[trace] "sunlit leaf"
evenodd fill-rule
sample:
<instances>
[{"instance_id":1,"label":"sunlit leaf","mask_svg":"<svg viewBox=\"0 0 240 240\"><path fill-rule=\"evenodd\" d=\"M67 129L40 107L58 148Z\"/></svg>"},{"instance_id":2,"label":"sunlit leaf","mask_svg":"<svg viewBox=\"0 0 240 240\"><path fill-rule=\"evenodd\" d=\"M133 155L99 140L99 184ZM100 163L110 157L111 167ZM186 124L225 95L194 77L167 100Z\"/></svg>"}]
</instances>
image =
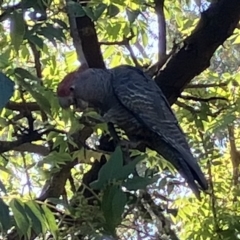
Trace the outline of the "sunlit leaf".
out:
<instances>
[{"instance_id":1,"label":"sunlit leaf","mask_svg":"<svg viewBox=\"0 0 240 240\"><path fill-rule=\"evenodd\" d=\"M28 217L31 222L32 227L36 234L45 233L46 229L44 217L41 215L43 214L41 210L40 206L38 206L34 201L30 201L26 203L24 207L25 207L25 210Z\"/></svg>"},{"instance_id":2,"label":"sunlit leaf","mask_svg":"<svg viewBox=\"0 0 240 240\"><path fill-rule=\"evenodd\" d=\"M97 189L102 189L104 186L106 184L111 180L115 179L115 177L120 168L122 168L123 164L123 156L122 151L120 147L117 147L115 151L111 156L111 157L107 163L102 167L98 175L98 180L92 183L91 186L92 188Z\"/></svg>"},{"instance_id":3,"label":"sunlit leaf","mask_svg":"<svg viewBox=\"0 0 240 240\"><path fill-rule=\"evenodd\" d=\"M115 17L120 11L120 10L116 5L112 4L110 4L107 9L107 13L110 18Z\"/></svg>"},{"instance_id":4,"label":"sunlit leaf","mask_svg":"<svg viewBox=\"0 0 240 240\"><path fill-rule=\"evenodd\" d=\"M72 1L68 1L68 10L70 13L71 14L75 16L76 17L81 17L85 15L85 12L83 8L80 3Z\"/></svg>"},{"instance_id":5,"label":"sunlit leaf","mask_svg":"<svg viewBox=\"0 0 240 240\"><path fill-rule=\"evenodd\" d=\"M126 11L129 22L132 23L134 22L140 13L140 11L138 10L132 10L127 8Z\"/></svg>"},{"instance_id":6,"label":"sunlit leaf","mask_svg":"<svg viewBox=\"0 0 240 240\"><path fill-rule=\"evenodd\" d=\"M44 214L48 227L48 228L53 235L55 239L58 239L58 229L55 218L53 214L50 210L46 205L42 205L42 208L45 214L45 216Z\"/></svg>"},{"instance_id":7,"label":"sunlit leaf","mask_svg":"<svg viewBox=\"0 0 240 240\"><path fill-rule=\"evenodd\" d=\"M11 41L16 51L18 51L20 46L22 43L24 38L25 30L25 23L23 17L23 12L19 11L16 10L15 12L14 10L11 16L10 23L10 33Z\"/></svg>"},{"instance_id":8,"label":"sunlit leaf","mask_svg":"<svg viewBox=\"0 0 240 240\"><path fill-rule=\"evenodd\" d=\"M6 231L11 228L12 225L11 220L9 208L4 201L0 198L0 224L2 227L3 231Z\"/></svg>"},{"instance_id":9,"label":"sunlit leaf","mask_svg":"<svg viewBox=\"0 0 240 240\"><path fill-rule=\"evenodd\" d=\"M115 234L115 229L117 225L121 223L121 216L123 213L125 205L127 201L127 198L125 193L117 186L109 186L104 192L104 193L102 201L102 208L106 222L106 226L107 230L111 232L113 234Z\"/></svg>"},{"instance_id":10,"label":"sunlit leaf","mask_svg":"<svg viewBox=\"0 0 240 240\"><path fill-rule=\"evenodd\" d=\"M123 186L127 188L127 189L131 191L131 190L135 190L135 191L140 189L144 189L150 184L154 183L157 180L153 178L147 178L135 176L133 178L127 179L127 180L124 184L123 182Z\"/></svg>"},{"instance_id":11,"label":"sunlit leaf","mask_svg":"<svg viewBox=\"0 0 240 240\"><path fill-rule=\"evenodd\" d=\"M10 206L13 213L14 218L19 231L25 236L27 236L29 232L30 226L31 226L30 223L29 219L25 211L24 205L20 200L16 199L12 199L9 205Z\"/></svg>"},{"instance_id":12,"label":"sunlit leaf","mask_svg":"<svg viewBox=\"0 0 240 240\"><path fill-rule=\"evenodd\" d=\"M94 12L95 19L96 21L99 17L100 19L100 17L106 9L107 7L107 5L103 3L100 3L96 8Z\"/></svg>"}]
</instances>

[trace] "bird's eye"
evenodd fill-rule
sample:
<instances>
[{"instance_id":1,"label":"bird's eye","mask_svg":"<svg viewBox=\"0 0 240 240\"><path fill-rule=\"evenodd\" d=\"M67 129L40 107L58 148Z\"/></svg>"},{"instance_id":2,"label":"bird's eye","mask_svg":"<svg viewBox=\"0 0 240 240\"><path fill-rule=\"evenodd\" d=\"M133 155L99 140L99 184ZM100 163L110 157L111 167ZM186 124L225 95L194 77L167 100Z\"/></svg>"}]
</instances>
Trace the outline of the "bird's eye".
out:
<instances>
[{"instance_id":1,"label":"bird's eye","mask_svg":"<svg viewBox=\"0 0 240 240\"><path fill-rule=\"evenodd\" d=\"M75 86L71 86L70 89L70 91L74 91L75 90Z\"/></svg>"}]
</instances>

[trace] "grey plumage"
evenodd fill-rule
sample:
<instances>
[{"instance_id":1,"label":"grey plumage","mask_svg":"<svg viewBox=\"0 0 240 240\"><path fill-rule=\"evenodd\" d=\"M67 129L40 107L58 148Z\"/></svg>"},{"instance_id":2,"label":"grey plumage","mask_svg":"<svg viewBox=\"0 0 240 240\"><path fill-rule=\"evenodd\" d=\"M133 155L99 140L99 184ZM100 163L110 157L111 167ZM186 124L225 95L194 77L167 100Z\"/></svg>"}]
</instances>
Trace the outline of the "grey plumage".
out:
<instances>
[{"instance_id":1,"label":"grey plumage","mask_svg":"<svg viewBox=\"0 0 240 240\"><path fill-rule=\"evenodd\" d=\"M170 107L164 95L155 82L146 75L139 69L128 66L120 66L110 70L94 69L89 69L76 76L71 88L73 97L80 106L86 106L85 102L94 107L100 110L105 120L116 124L125 131L131 141L142 141L150 148L156 151L172 164L181 174L185 178L195 194L199 198L199 186L195 183L197 182L203 190L207 190L207 182L196 160L192 154L183 132L179 126L177 120Z\"/></svg>"}]
</instances>

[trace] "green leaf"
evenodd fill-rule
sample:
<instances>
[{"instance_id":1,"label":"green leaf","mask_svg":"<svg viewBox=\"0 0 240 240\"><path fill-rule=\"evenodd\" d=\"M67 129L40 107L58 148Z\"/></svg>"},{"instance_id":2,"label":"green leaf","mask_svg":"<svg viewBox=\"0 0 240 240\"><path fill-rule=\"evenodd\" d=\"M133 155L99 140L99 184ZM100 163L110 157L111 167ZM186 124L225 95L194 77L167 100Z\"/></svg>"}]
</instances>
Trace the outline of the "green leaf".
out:
<instances>
[{"instance_id":1,"label":"green leaf","mask_svg":"<svg viewBox=\"0 0 240 240\"><path fill-rule=\"evenodd\" d=\"M125 193L120 189L118 187L118 191L116 191L113 197L112 204L113 217L112 219L114 223L116 226L121 223L122 219L122 215L124 211L125 206L127 201L127 197Z\"/></svg>"},{"instance_id":2,"label":"green leaf","mask_svg":"<svg viewBox=\"0 0 240 240\"><path fill-rule=\"evenodd\" d=\"M10 51L7 51L3 52L0 56L0 68L3 69L7 68L10 64L9 62L10 60Z\"/></svg>"},{"instance_id":3,"label":"green leaf","mask_svg":"<svg viewBox=\"0 0 240 240\"><path fill-rule=\"evenodd\" d=\"M35 215L40 221L42 225L43 233L45 228L46 230L46 225L44 211L42 209L42 205L41 205L36 202L32 200L29 201L25 203L26 207L27 205Z\"/></svg>"},{"instance_id":4,"label":"green leaf","mask_svg":"<svg viewBox=\"0 0 240 240\"><path fill-rule=\"evenodd\" d=\"M128 19L129 22L132 23L135 21L140 13L140 11L138 10L133 10L128 8L127 7L126 12Z\"/></svg>"},{"instance_id":5,"label":"green leaf","mask_svg":"<svg viewBox=\"0 0 240 240\"><path fill-rule=\"evenodd\" d=\"M116 5L110 4L107 9L107 13L110 18L115 17L120 11L120 10Z\"/></svg>"},{"instance_id":6,"label":"green leaf","mask_svg":"<svg viewBox=\"0 0 240 240\"><path fill-rule=\"evenodd\" d=\"M146 189L146 187L150 184L154 183L157 180L154 178L148 178L137 176L132 177L134 178L127 179L127 180L124 184L123 182L123 186L127 188L128 190L133 191L139 190L142 189Z\"/></svg>"},{"instance_id":7,"label":"green leaf","mask_svg":"<svg viewBox=\"0 0 240 240\"><path fill-rule=\"evenodd\" d=\"M57 226L55 218L53 214L50 210L46 205L42 205L42 208L45 214L45 218L48 226L49 231L52 233L55 239L58 239L58 226Z\"/></svg>"},{"instance_id":8,"label":"green leaf","mask_svg":"<svg viewBox=\"0 0 240 240\"><path fill-rule=\"evenodd\" d=\"M4 74L0 72L0 110L5 107L9 100L12 96L14 92L14 85L15 85L13 81L5 75Z\"/></svg>"},{"instance_id":9,"label":"green leaf","mask_svg":"<svg viewBox=\"0 0 240 240\"><path fill-rule=\"evenodd\" d=\"M21 233L25 236L27 236L29 232L30 228L30 222L27 215L26 214L25 210L24 205L20 200L16 199L12 199L9 205L11 207L16 224L20 233Z\"/></svg>"},{"instance_id":10,"label":"green leaf","mask_svg":"<svg viewBox=\"0 0 240 240\"><path fill-rule=\"evenodd\" d=\"M1 197L0 199L0 223L2 227L3 231L6 231L11 228L12 224L11 223L11 219L9 211L9 207L6 204L2 199Z\"/></svg>"},{"instance_id":11,"label":"green leaf","mask_svg":"<svg viewBox=\"0 0 240 240\"><path fill-rule=\"evenodd\" d=\"M60 19L52 19L52 21L56 23L61 27L66 30L68 30L68 26L67 23Z\"/></svg>"},{"instance_id":12,"label":"green leaf","mask_svg":"<svg viewBox=\"0 0 240 240\"><path fill-rule=\"evenodd\" d=\"M10 18L10 34L11 42L13 45L16 51L18 51L23 41L25 32L25 24L23 16L23 13L15 10L12 14Z\"/></svg>"},{"instance_id":13,"label":"green leaf","mask_svg":"<svg viewBox=\"0 0 240 240\"><path fill-rule=\"evenodd\" d=\"M51 115L51 106L47 98L37 91L41 86L40 85L40 79L34 76L30 73L24 69L20 68L16 68L15 71L15 73L21 86L25 88L25 90L27 90L37 102L42 109L47 113L50 115ZM29 83L24 80L25 78L35 80L35 85ZM36 87L37 86L39 87Z\"/></svg>"},{"instance_id":14,"label":"green leaf","mask_svg":"<svg viewBox=\"0 0 240 240\"><path fill-rule=\"evenodd\" d=\"M7 193L6 187L5 186L1 180L0 178L0 188L1 192L6 193Z\"/></svg>"},{"instance_id":15,"label":"green leaf","mask_svg":"<svg viewBox=\"0 0 240 240\"><path fill-rule=\"evenodd\" d=\"M48 162L54 162L58 164L65 164L67 162L72 161L72 158L70 154L69 153L65 153L59 152L53 151L55 152L51 152L48 156L45 157L43 161L47 163Z\"/></svg>"},{"instance_id":16,"label":"green leaf","mask_svg":"<svg viewBox=\"0 0 240 240\"><path fill-rule=\"evenodd\" d=\"M103 53L104 59L108 59L109 57L115 53L115 49L117 49L113 46L108 46L104 52Z\"/></svg>"},{"instance_id":17,"label":"green leaf","mask_svg":"<svg viewBox=\"0 0 240 240\"><path fill-rule=\"evenodd\" d=\"M122 151L120 147L117 147L115 151L111 156L109 160L101 169L99 173L98 180L93 182L90 186L95 189L102 189L104 186L106 184L112 180L114 179L120 168L122 168L123 164L123 156Z\"/></svg>"},{"instance_id":18,"label":"green leaf","mask_svg":"<svg viewBox=\"0 0 240 240\"><path fill-rule=\"evenodd\" d=\"M96 8L94 12L95 20L96 22L98 20L103 13L107 7L107 5L103 3L100 3Z\"/></svg>"},{"instance_id":19,"label":"green leaf","mask_svg":"<svg viewBox=\"0 0 240 240\"><path fill-rule=\"evenodd\" d=\"M127 178L130 174L134 173L135 168L138 163L145 159L147 155L145 154L141 155L140 155L134 158L134 160L133 160L126 165L122 166L124 167L119 168L119 169L115 176L116 180L123 180Z\"/></svg>"},{"instance_id":20,"label":"green leaf","mask_svg":"<svg viewBox=\"0 0 240 240\"><path fill-rule=\"evenodd\" d=\"M142 42L144 47L146 47L148 44L148 36L146 32L142 32L142 36L141 34L142 38Z\"/></svg>"},{"instance_id":21,"label":"green leaf","mask_svg":"<svg viewBox=\"0 0 240 240\"><path fill-rule=\"evenodd\" d=\"M56 45L56 41L54 40L60 40L58 41L63 42L65 40L65 36L63 32L63 30L62 28L53 26L53 24L51 24L47 23L46 26L42 27L41 28L38 32L38 34L42 35L55 45Z\"/></svg>"},{"instance_id":22,"label":"green leaf","mask_svg":"<svg viewBox=\"0 0 240 240\"><path fill-rule=\"evenodd\" d=\"M80 3L72 1L68 1L67 5L68 9L68 11L70 14L71 15L72 15L76 17L82 17L86 15L86 14L83 8Z\"/></svg>"},{"instance_id":23,"label":"green leaf","mask_svg":"<svg viewBox=\"0 0 240 240\"><path fill-rule=\"evenodd\" d=\"M24 79L25 78L32 80L34 80L38 82L42 81L37 77L33 75L28 71L22 68L15 68L15 71L14 69L15 74L16 74L20 76Z\"/></svg>"},{"instance_id":24,"label":"green leaf","mask_svg":"<svg viewBox=\"0 0 240 240\"><path fill-rule=\"evenodd\" d=\"M240 44L240 35L238 35L234 41L233 44Z\"/></svg>"},{"instance_id":25,"label":"green leaf","mask_svg":"<svg viewBox=\"0 0 240 240\"><path fill-rule=\"evenodd\" d=\"M28 40L38 47L39 49L43 49L44 44L43 39L39 37L36 35L31 34L30 36L29 34Z\"/></svg>"},{"instance_id":26,"label":"green leaf","mask_svg":"<svg viewBox=\"0 0 240 240\"><path fill-rule=\"evenodd\" d=\"M74 64L77 60L77 56L76 51L72 50L74 51L66 52L64 54L65 61L68 71L70 72L74 70L75 70L75 66Z\"/></svg>"},{"instance_id":27,"label":"green leaf","mask_svg":"<svg viewBox=\"0 0 240 240\"><path fill-rule=\"evenodd\" d=\"M91 20L96 21L95 16L92 10L92 8L88 7L83 7L84 10L86 14Z\"/></svg>"},{"instance_id":28,"label":"green leaf","mask_svg":"<svg viewBox=\"0 0 240 240\"><path fill-rule=\"evenodd\" d=\"M33 201L28 201L30 202L25 203L25 210L27 215L31 221L31 224L33 229L36 234L45 233L46 231L45 221L43 216L42 213L40 206L38 205Z\"/></svg>"},{"instance_id":29,"label":"green leaf","mask_svg":"<svg viewBox=\"0 0 240 240\"><path fill-rule=\"evenodd\" d=\"M101 207L105 218L106 224L106 228L111 234L115 235L115 231L116 227L120 224L122 220L122 216L126 202L127 202L127 197L125 193L119 188L120 187L115 185L109 187L104 191L104 195L103 195Z\"/></svg>"}]
</instances>

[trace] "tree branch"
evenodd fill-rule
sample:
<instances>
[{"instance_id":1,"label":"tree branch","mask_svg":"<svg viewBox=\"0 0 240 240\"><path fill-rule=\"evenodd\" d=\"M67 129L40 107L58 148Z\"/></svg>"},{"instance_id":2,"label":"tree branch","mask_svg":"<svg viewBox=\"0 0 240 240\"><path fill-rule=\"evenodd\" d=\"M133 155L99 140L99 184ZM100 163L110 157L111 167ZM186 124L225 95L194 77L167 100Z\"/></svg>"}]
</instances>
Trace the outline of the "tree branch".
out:
<instances>
[{"instance_id":1,"label":"tree branch","mask_svg":"<svg viewBox=\"0 0 240 240\"><path fill-rule=\"evenodd\" d=\"M66 0L66 5L67 13L69 21L70 30L70 34L73 40L73 44L76 50L79 62L80 62L81 66L88 67L88 64L84 54L82 46L82 42L78 33L78 30L76 22L76 18L72 12L71 13L70 7L72 0Z\"/></svg>"},{"instance_id":2,"label":"tree branch","mask_svg":"<svg viewBox=\"0 0 240 240\"><path fill-rule=\"evenodd\" d=\"M12 150L20 152L26 152L38 154L42 156L47 156L50 152L48 148L44 146L31 143L25 143L21 145L13 148Z\"/></svg>"},{"instance_id":3,"label":"tree branch","mask_svg":"<svg viewBox=\"0 0 240 240\"><path fill-rule=\"evenodd\" d=\"M166 57L166 25L164 11L164 0L155 0L155 11L157 15L158 21L158 61L162 60L161 59Z\"/></svg>"},{"instance_id":4,"label":"tree branch","mask_svg":"<svg viewBox=\"0 0 240 240\"><path fill-rule=\"evenodd\" d=\"M18 147L23 144L33 142L31 141L36 141L41 140L43 135L48 133L52 130L45 130L41 132L36 130L32 132L19 137L20 138L14 141L8 142L10 141L0 141L0 154L14 149Z\"/></svg>"},{"instance_id":5,"label":"tree branch","mask_svg":"<svg viewBox=\"0 0 240 240\"><path fill-rule=\"evenodd\" d=\"M41 63L40 58L41 54L40 56L40 51L38 50L37 49L34 43L33 43L29 41L28 42L33 53L35 66L36 72L37 77L41 79L42 79L42 74Z\"/></svg>"},{"instance_id":6,"label":"tree branch","mask_svg":"<svg viewBox=\"0 0 240 240\"><path fill-rule=\"evenodd\" d=\"M24 109L28 109L30 111L40 111L40 107L39 106L36 102L29 102L25 103L21 102L17 102L9 101L6 106L7 109L15 111L20 111L20 112Z\"/></svg>"},{"instance_id":7,"label":"tree branch","mask_svg":"<svg viewBox=\"0 0 240 240\"><path fill-rule=\"evenodd\" d=\"M202 88L206 89L204 88L217 87L223 87L227 86L228 82L222 82L224 83L214 84L215 83L207 84L189 84L184 88L187 89L195 89Z\"/></svg>"},{"instance_id":8,"label":"tree branch","mask_svg":"<svg viewBox=\"0 0 240 240\"><path fill-rule=\"evenodd\" d=\"M167 98L170 104L173 104L190 81L197 75L209 67L211 58L216 49L232 34L240 19L240 5L239 0L234 0L230 1L226 0L221 0L216 3L210 5L209 9L202 13L201 18L197 26L191 35L184 40L184 45L168 62L164 70L161 71L156 78L156 82Z\"/></svg>"},{"instance_id":9,"label":"tree branch","mask_svg":"<svg viewBox=\"0 0 240 240\"><path fill-rule=\"evenodd\" d=\"M228 99L224 97L216 97L202 98L193 96L185 95L180 95L180 98L187 100L190 100L204 102L215 101L219 100L228 101Z\"/></svg>"},{"instance_id":10,"label":"tree branch","mask_svg":"<svg viewBox=\"0 0 240 240\"><path fill-rule=\"evenodd\" d=\"M76 24L79 36L81 40L83 52L86 59L89 67L92 68L105 68L105 65L98 40L98 39L94 23L93 22L86 14L85 16L81 17L76 17ZM88 1L84 1L84 3L82 3L82 6L86 6L86 5ZM73 1L77 2L77 0ZM80 3L81 5L81 0Z\"/></svg>"}]
</instances>

